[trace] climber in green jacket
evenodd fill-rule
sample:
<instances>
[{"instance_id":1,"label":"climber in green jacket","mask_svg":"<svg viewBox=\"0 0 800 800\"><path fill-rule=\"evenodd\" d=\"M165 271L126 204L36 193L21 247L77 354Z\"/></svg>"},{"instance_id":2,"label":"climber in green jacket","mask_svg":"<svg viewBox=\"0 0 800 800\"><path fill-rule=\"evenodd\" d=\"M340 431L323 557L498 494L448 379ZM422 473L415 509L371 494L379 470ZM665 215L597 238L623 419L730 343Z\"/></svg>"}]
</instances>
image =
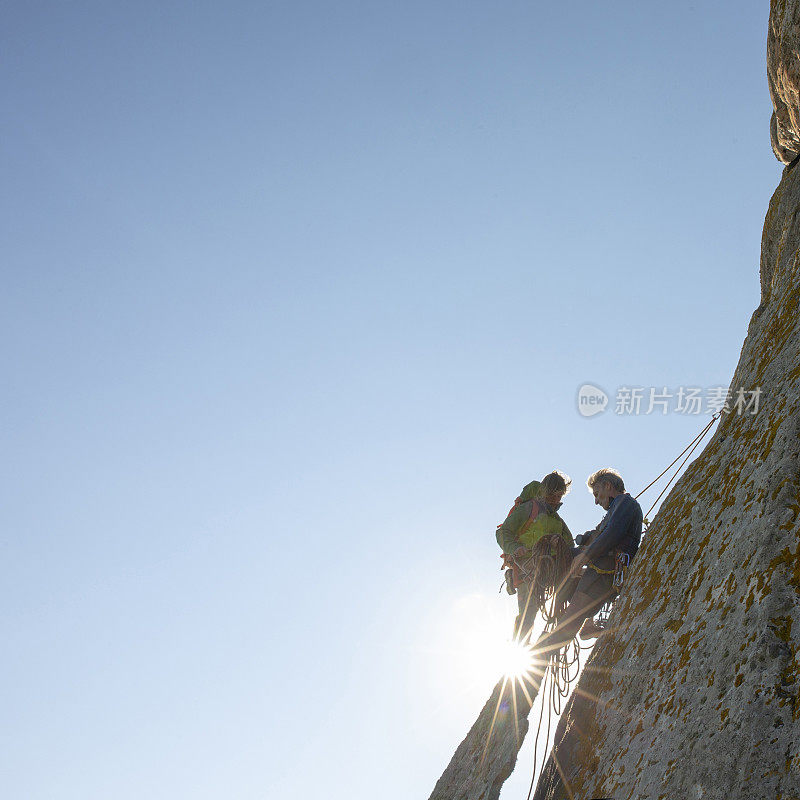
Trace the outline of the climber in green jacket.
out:
<instances>
[{"instance_id":1,"label":"climber in green jacket","mask_svg":"<svg viewBox=\"0 0 800 800\"><path fill-rule=\"evenodd\" d=\"M571 478L556 470L545 476L541 482L533 481L525 486L505 520L497 529L496 538L503 551L506 562L513 565L514 585L518 599L519 614L515 624L515 638L523 639L533 624L538 606L533 599L534 588L530 579L531 569L531 550L542 537L554 534L561 537L566 548L571 551L575 546L572 534L558 512L562 504L562 499L569 489Z\"/></svg>"}]
</instances>

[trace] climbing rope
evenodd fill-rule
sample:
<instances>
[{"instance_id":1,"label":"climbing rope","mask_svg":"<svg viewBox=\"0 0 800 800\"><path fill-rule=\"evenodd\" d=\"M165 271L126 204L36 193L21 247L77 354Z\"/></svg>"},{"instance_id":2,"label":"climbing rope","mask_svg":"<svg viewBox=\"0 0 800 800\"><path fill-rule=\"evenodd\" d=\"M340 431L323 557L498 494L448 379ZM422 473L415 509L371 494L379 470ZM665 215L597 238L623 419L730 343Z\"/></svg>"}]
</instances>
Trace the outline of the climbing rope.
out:
<instances>
[{"instance_id":1,"label":"climbing rope","mask_svg":"<svg viewBox=\"0 0 800 800\"><path fill-rule=\"evenodd\" d=\"M571 686L577 678L580 668L580 652L591 647L583 647L574 639L563 647L549 654L542 678L539 693L542 699L533 748L533 773L526 800L531 800L535 788L539 741L546 713L547 721L544 741L546 745L550 738L551 722L554 716L560 716L563 704L570 693ZM545 633L551 633L556 627L555 600L554 593L549 611L546 617Z\"/></svg>"},{"instance_id":2,"label":"climbing rope","mask_svg":"<svg viewBox=\"0 0 800 800\"><path fill-rule=\"evenodd\" d=\"M539 539L531 549L531 555L527 563L532 566L530 577L533 600L547 623L552 623L566 606L566 602L557 598L557 590L565 579L570 569L573 557L571 550L562 537L556 534L550 534Z\"/></svg>"},{"instance_id":3,"label":"climbing rope","mask_svg":"<svg viewBox=\"0 0 800 800\"><path fill-rule=\"evenodd\" d=\"M658 502L665 493L677 476L691 455L712 427L714 423L721 415L722 411L719 411L714 414L709 422L703 429L665 469L633 498L637 499L642 495L662 477L686 454L685 458L677 468L644 517L646 520Z\"/></svg>"}]
</instances>

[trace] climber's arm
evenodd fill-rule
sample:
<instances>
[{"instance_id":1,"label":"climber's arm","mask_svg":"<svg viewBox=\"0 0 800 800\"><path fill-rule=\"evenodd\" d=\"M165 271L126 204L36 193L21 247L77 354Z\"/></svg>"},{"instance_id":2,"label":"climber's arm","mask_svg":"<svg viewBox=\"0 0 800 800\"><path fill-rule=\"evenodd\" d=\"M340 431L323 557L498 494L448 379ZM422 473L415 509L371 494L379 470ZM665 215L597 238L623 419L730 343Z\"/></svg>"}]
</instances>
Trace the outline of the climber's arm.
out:
<instances>
[{"instance_id":1,"label":"climber's arm","mask_svg":"<svg viewBox=\"0 0 800 800\"><path fill-rule=\"evenodd\" d=\"M587 549L585 554L589 560L599 558L613 551L624 540L636 514L637 503L629 496L625 495L615 502L615 506L610 514L602 532L599 536L595 537Z\"/></svg>"}]
</instances>

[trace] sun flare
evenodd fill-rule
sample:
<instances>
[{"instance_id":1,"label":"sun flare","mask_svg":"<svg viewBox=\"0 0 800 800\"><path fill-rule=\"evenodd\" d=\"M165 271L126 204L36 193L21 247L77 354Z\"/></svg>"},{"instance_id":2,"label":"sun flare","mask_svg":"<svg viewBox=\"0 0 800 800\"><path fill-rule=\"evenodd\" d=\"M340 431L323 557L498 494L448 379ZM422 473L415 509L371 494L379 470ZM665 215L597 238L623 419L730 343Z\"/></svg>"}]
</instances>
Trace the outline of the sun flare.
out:
<instances>
[{"instance_id":1,"label":"sun flare","mask_svg":"<svg viewBox=\"0 0 800 800\"><path fill-rule=\"evenodd\" d=\"M454 686L465 692L474 692L476 697L480 697L501 679L514 680L521 685L532 683L533 676L541 672L541 665L529 648L512 639L517 603L512 597L507 604L499 604L493 596L477 593L457 597L438 618L438 626L433 633L425 667L426 672L437 679L437 692L453 693ZM531 640L535 642L543 627L538 619L531 633ZM432 670L431 653L437 653L437 668Z\"/></svg>"},{"instance_id":2,"label":"sun flare","mask_svg":"<svg viewBox=\"0 0 800 800\"><path fill-rule=\"evenodd\" d=\"M507 640L503 644L499 657L500 666L505 677L519 680L531 674L534 666L533 652L530 647L515 640Z\"/></svg>"}]
</instances>

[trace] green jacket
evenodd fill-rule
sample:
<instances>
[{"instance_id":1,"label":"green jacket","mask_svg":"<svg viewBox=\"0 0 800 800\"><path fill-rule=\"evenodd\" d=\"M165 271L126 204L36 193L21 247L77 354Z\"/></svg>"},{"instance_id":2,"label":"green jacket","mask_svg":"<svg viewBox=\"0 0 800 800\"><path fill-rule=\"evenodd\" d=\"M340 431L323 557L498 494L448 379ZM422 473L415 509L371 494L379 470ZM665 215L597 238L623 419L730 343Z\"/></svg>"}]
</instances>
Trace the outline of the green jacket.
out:
<instances>
[{"instance_id":1,"label":"green jacket","mask_svg":"<svg viewBox=\"0 0 800 800\"><path fill-rule=\"evenodd\" d=\"M538 496L541 488L540 484L534 481L526 486L504 522L497 529L496 538L504 553L511 554L521 546L530 548L543 536L551 534L561 535L565 542L570 548L574 547L574 540L566 524L558 514L558 509L551 506Z\"/></svg>"}]
</instances>

